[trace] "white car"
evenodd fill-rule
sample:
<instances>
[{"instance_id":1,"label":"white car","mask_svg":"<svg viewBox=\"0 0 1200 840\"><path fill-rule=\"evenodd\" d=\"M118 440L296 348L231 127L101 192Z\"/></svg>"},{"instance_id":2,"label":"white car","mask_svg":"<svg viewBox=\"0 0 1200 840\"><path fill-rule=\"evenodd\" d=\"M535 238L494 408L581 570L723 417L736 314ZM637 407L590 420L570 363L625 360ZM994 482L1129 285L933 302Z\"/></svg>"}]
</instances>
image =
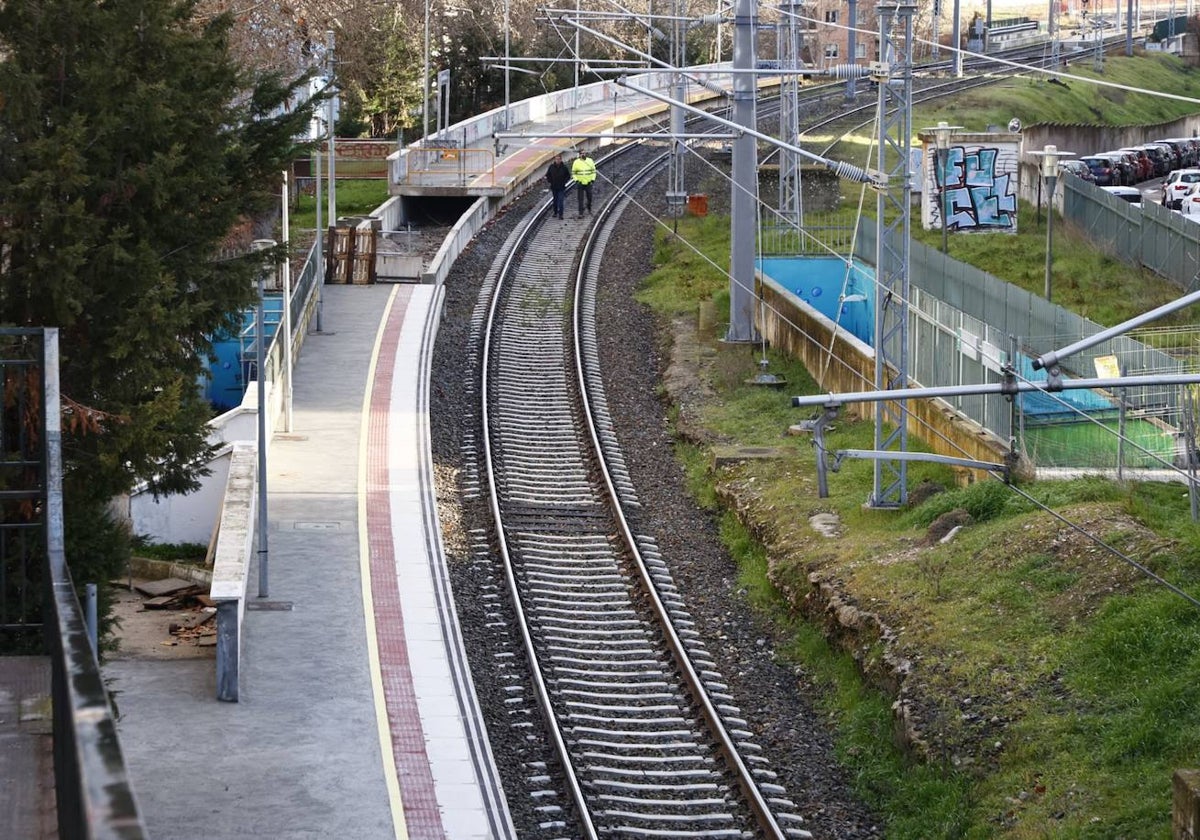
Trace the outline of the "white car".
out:
<instances>
[{"instance_id":1,"label":"white car","mask_svg":"<svg viewBox=\"0 0 1200 840\"><path fill-rule=\"evenodd\" d=\"M1190 185L1200 182L1200 168L1188 168L1173 171L1163 182L1161 204L1169 209L1180 209L1180 201Z\"/></svg>"},{"instance_id":2,"label":"white car","mask_svg":"<svg viewBox=\"0 0 1200 840\"><path fill-rule=\"evenodd\" d=\"M1190 185L1181 198L1179 208L1182 213L1190 216L1194 215L1200 217L1200 181Z\"/></svg>"},{"instance_id":3,"label":"white car","mask_svg":"<svg viewBox=\"0 0 1200 840\"><path fill-rule=\"evenodd\" d=\"M1137 188L1125 186L1106 186L1099 188L1118 198L1140 208L1142 200L1142 194Z\"/></svg>"}]
</instances>

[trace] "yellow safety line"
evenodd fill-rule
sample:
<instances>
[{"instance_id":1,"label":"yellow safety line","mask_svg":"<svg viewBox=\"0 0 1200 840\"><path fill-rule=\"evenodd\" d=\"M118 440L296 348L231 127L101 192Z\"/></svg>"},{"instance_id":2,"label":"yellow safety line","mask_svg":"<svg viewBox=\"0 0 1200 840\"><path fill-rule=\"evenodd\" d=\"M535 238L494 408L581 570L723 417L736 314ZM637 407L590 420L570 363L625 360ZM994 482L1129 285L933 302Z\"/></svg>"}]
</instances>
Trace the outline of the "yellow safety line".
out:
<instances>
[{"instance_id":1,"label":"yellow safety line","mask_svg":"<svg viewBox=\"0 0 1200 840\"><path fill-rule=\"evenodd\" d=\"M358 527L361 587L367 638L367 650L385 780L396 840L409 840L400 789L382 679L371 583L369 541L366 512L368 463L367 454L371 416L370 412L373 386L380 348L394 301L400 288L398 283L391 291L376 335L366 378L366 385L361 414L357 497L358 501Z\"/></svg>"}]
</instances>

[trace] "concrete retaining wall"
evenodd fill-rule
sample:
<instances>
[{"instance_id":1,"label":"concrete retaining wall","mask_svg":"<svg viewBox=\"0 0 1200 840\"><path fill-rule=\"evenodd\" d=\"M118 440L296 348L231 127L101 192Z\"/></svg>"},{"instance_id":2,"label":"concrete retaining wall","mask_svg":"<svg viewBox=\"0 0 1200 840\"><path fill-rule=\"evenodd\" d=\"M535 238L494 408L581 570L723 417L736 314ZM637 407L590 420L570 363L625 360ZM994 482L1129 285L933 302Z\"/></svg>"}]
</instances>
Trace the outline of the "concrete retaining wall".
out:
<instances>
[{"instance_id":1,"label":"concrete retaining wall","mask_svg":"<svg viewBox=\"0 0 1200 840\"><path fill-rule=\"evenodd\" d=\"M823 390L833 393L872 390L874 381L875 355L873 349L845 332L834 333L832 322L785 291L771 280L759 275L757 285L765 305L757 308L759 330L773 347L802 362ZM1009 447L977 423L968 419L942 400L909 400L909 432L927 443L938 454L1002 463ZM965 483L985 477L986 473L979 471L959 470L959 480ZM871 406L847 407L846 412L857 417L871 417ZM833 358L828 355L832 342Z\"/></svg>"},{"instance_id":2,"label":"concrete retaining wall","mask_svg":"<svg viewBox=\"0 0 1200 840\"><path fill-rule=\"evenodd\" d=\"M242 639L241 625L244 618L246 594L255 533L257 506L257 450L253 443L234 444L214 554L210 596L217 604L216 696L219 700L234 701L239 700L239 680Z\"/></svg>"}]
</instances>

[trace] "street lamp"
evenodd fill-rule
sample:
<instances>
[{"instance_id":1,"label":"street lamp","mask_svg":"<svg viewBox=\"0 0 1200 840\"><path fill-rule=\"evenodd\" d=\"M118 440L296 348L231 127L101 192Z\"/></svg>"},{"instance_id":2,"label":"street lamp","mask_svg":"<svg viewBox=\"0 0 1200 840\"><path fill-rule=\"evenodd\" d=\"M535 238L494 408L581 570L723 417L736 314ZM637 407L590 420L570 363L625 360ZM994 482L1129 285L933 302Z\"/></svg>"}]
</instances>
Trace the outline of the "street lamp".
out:
<instances>
[{"instance_id":1,"label":"street lamp","mask_svg":"<svg viewBox=\"0 0 1200 840\"><path fill-rule=\"evenodd\" d=\"M335 169L336 165L335 148L335 108L337 93L337 88L335 84L336 74L336 64L334 55L335 43L335 33L329 29L326 33L328 71L331 94L327 100L328 144L328 221L331 226L336 224L336 182Z\"/></svg>"},{"instance_id":2,"label":"street lamp","mask_svg":"<svg viewBox=\"0 0 1200 840\"><path fill-rule=\"evenodd\" d=\"M1051 274L1053 199L1058 177L1058 166L1060 158L1073 155L1073 152L1063 151L1058 150L1055 144L1047 144L1042 152L1031 152L1041 159L1041 175L1046 183L1047 205L1047 235L1045 265L1044 296L1047 301L1051 301Z\"/></svg>"},{"instance_id":3,"label":"street lamp","mask_svg":"<svg viewBox=\"0 0 1200 840\"><path fill-rule=\"evenodd\" d=\"M505 130L510 130L510 68L511 64L510 41L510 0L505 0L504 7L505 53L505 68L504 83L505 97L504 126Z\"/></svg>"},{"instance_id":4,"label":"street lamp","mask_svg":"<svg viewBox=\"0 0 1200 840\"><path fill-rule=\"evenodd\" d=\"M944 121L939 121L936 126L922 129L924 133L932 133L935 139L938 170L935 175L935 181L939 190L939 200L941 216L942 240L942 250L944 254L948 253L948 231L949 215L947 211L946 196L946 182L948 153L950 148L953 134L963 126L950 125Z\"/></svg>"},{"instance_id":5,"label":"street lamp","mask_svg":"<svg viewBox=\"0 0 1200 840\"><path fill-rule=\"evenodd\" d=\"M961 0L953 0L951 45L953 55L952 72L954 78L961 78L963 74L963 53L961 41Z\"/></svg>"},{"instance_id":6,"label":"street lamp","mask_svg":"<svg viewBox=\"0 0 1200 840\"><path fill-rule=\"evenodd\" d=\"M430 0L425 0L424 7L424 38L422 84L422 111L423 131L421 143L422 147L428 147L429 123L429 93L430 59Z\"/></svg>"}]
</instances>

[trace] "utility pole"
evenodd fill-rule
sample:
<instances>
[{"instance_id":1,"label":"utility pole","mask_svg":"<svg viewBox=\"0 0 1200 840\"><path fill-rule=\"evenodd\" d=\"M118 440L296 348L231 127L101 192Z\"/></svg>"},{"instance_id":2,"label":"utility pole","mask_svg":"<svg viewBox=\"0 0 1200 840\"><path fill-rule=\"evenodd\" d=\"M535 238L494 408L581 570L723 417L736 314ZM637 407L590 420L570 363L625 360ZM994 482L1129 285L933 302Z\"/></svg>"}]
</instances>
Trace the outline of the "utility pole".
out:
<instances>
[{"instance_id":1,"label":"utility pole","mask_svg":"<svg viewBox=\"0 0 1200 840\"><path fill-rule=\"evenodd\" d=\"M335 143L335 132L336 76L336 65L334 53L334 31L327 31L327 54L329 78L334 91L327 101L328 109L328 128L329 132L328 153L328 208L329 224L334 225L336 218Z\"/></svg>"},{"instance_id":2,"label":"utility pole","mask_svg":"<svg viewBox=\"0 0 1200 840\"><path fill-rule=\"evenodd\" d=\"M846 63L853 65L857 64L857 34L858 0L848 0L847 9L848 18L847 22L848 30ZM845 92L845 102L852 103L856 100L857 78L852 74L847 81Z\"/></svg>"},{"instance_id":3,"label":"utility pole","mask_svg":"<svg viewBox=\"0 0 1200 840\"><path fill-rule=\"evenodd\" d=\"M796 0L780 0L780 21L777 33L778 54L782 76L781 80L779 129L780 139L789 144L797 142L799 131L799 93L802 46L804 29L797 19L803 9ZM800 157L782 146L778 151L779 167L779 212L785 227L785 241L793 241L793 231L798 231L803 221L803 208ZM852 79L851 88L856 83Z\"/></svg>"},{"instance_id":4,"label":"utility pole","mask_svg":"<svg viewBox=\"0 0 1200 840\"><path fill-rule=\"evenodd\" d=\"M733 143L731 217L730 321L725 341L743 343L757 341L757 333L754 323L755 273L754 268L757 191L757 146L755 136L744 131ZM756 20L754 0L735 0L734 36L733 121L739 126L756 132L756 108L757 86L752 72L756 63L754 36Z\"/></svg>"},{"instance_id":5,"label":"utility pole","mask_svg":"<svg viewBox=\"0 0 1200 840\"><path fill-rule=\"evenodd\" d=\"M283 334L283 376L284 380L283 397L283 428L285 432L292 432L292 408L293 404L292 393L292 333L291 310L291 273L290 264L291 256L289 190L289 174L285 169L282 174L283 180L282 209L282 234L285 253L285 258L281 267L283 292L282 330Z\"/></svg>"},{"instance_id":6,"label":"utility pole","mask_svg":"<svg viewBox=\"0 0 1200 840\"><path fill-rule=\"evenodd\" d=\"M953 58L953 76L961 79L963 72L961 33L961 0L953 0L951 45Z\"/></svg>"},{"instance_id":7,"label":"utility pole","mask_svg":"<svg viewBox=\"0 0 1200 840\"><path fill-rule=\"evenodd\" d=\"M323 256L323 242L325 234L322 216L322 151L320 142L324 132L318 128L317 143L314 156L315 210L316 215L315 222L316 226L315 255L317 277L315 278L317 299L316 316L316 329L318 333L322 332L323 287L325 280L325 262ZM320 116L315 116L316 122L319 128L321 123Z\"/></svg>"},{"instance_id":8,"label":"utility pole","mask_svg":"<svg viewBox=\"0 0 1200 840\"><path fill-rule=\"evenodd\" d=\"M423 123L422 146L428 146L429 124L429 91L430 69L430 6L431 0L425 0L424 7L424 38L422 88L422 113Z\"/></svg>"},{"instance_id":9,"label":"utility pole","mask_svg":"<svg viewBox=\"0 0 1200 840\"><path fill-rule=\"evenodd\" d=\"M932 45L931 58L935 61L940 60L940 24L942 13L942 5L941 0L933 0L932 13Z\"/></svg>"},{"instance_id":10,"label":"utility pole","mask_svg":"<svg viewBox=\"0 0 1200 840\"><path fill-rule=\"evenodd\" d=\"M580 29L576 25L574 33L574 78L573 101L573 108L577 109L579 105L580 72L582 60L580 52ZM577 21L581 18L581 0L576 0L575 16Z\"/></svg>"},{"instance_id":11,"label":"utility pole","mask_svg":"<svg viewBox=\"0 0 1200 840\"><path fill-rule=\"evenodd\" d=\"M666 197L669 210L674 217L682 215L686 199L684 172L684 142L679 138L685 131L685 117L683 109L673 104L670 110L670 125L672 137L671 151L668 163L668 185ZM670 51L670 63L680 71L686 66L686 30L683 21L686 10L686 0L674 0L672 11L673 19L671 28ZM686 102L686 80L683 73L677 71L673 76L673 95L678 102Z\"/></svg>"},{"instance_id":12,"label":"utility pole","mask_svg":"<svg viewBox=\"0 0 1200 840\"><path fill-rule=\"evenodd\" d=\"M1051 48L1051 62L1050 66L1052 70L1057 71L1061 65L1061 58L1058 28L1058 14L1061 0L1050 0L1049 5L1048 32Z\"/></svg>"},{"instance_id":13,"label":"utility pole","mask_svg":"<svg viewBox=\"0 0 1200 840\"><path fill-rule=\"evenodd\" d=\"M511 97L510 84L511 49L510 42L510 10L511 0L504 0L504 19L503 23L504 29L505 60L504 83L505 108L504 113L504 127L506 131L510 128L510 101Z\"/></svg>"},{"instance_id":14,"label":"utility pole","mask_svg":"<svg viewBox=\"0 0 1200 840\"><path fill-rule=\"evenodd\" d=\"M878 81L878 171L886 175L886 187L877 194L875 329L875 389L901 391L908 388L908 303L910 292L911 176L910 172L912 87L913 5L897 3L878 6L881 57L892 64L881 69ZM884 451L907 452L908 401L902 398L889 402L875 403L875 450L882 454L874 463L874 486L868 505L874 508L896 508L907 502L906 461L902 458L886 460L881 456Z\"/></svg>"},{"instance_id":15,"label":"utility pole","mask_svg":"<svg viewBox=\"0 0 1200 840\"><path fill-rule=\"evenodd\" d=\"M257 465L258 475L257 524L258 598L268 597L268 518L267 450L268 444L267 421L268 409L265 384L266 375L266 331L264 307L265 290L264 285L267 264L260 264L258 272L255 338L256 353L257 431ZM270 250L278 244L274 240L265 239L252 242L252 249L256 251Z\"/></svg>"}]
</instances>

